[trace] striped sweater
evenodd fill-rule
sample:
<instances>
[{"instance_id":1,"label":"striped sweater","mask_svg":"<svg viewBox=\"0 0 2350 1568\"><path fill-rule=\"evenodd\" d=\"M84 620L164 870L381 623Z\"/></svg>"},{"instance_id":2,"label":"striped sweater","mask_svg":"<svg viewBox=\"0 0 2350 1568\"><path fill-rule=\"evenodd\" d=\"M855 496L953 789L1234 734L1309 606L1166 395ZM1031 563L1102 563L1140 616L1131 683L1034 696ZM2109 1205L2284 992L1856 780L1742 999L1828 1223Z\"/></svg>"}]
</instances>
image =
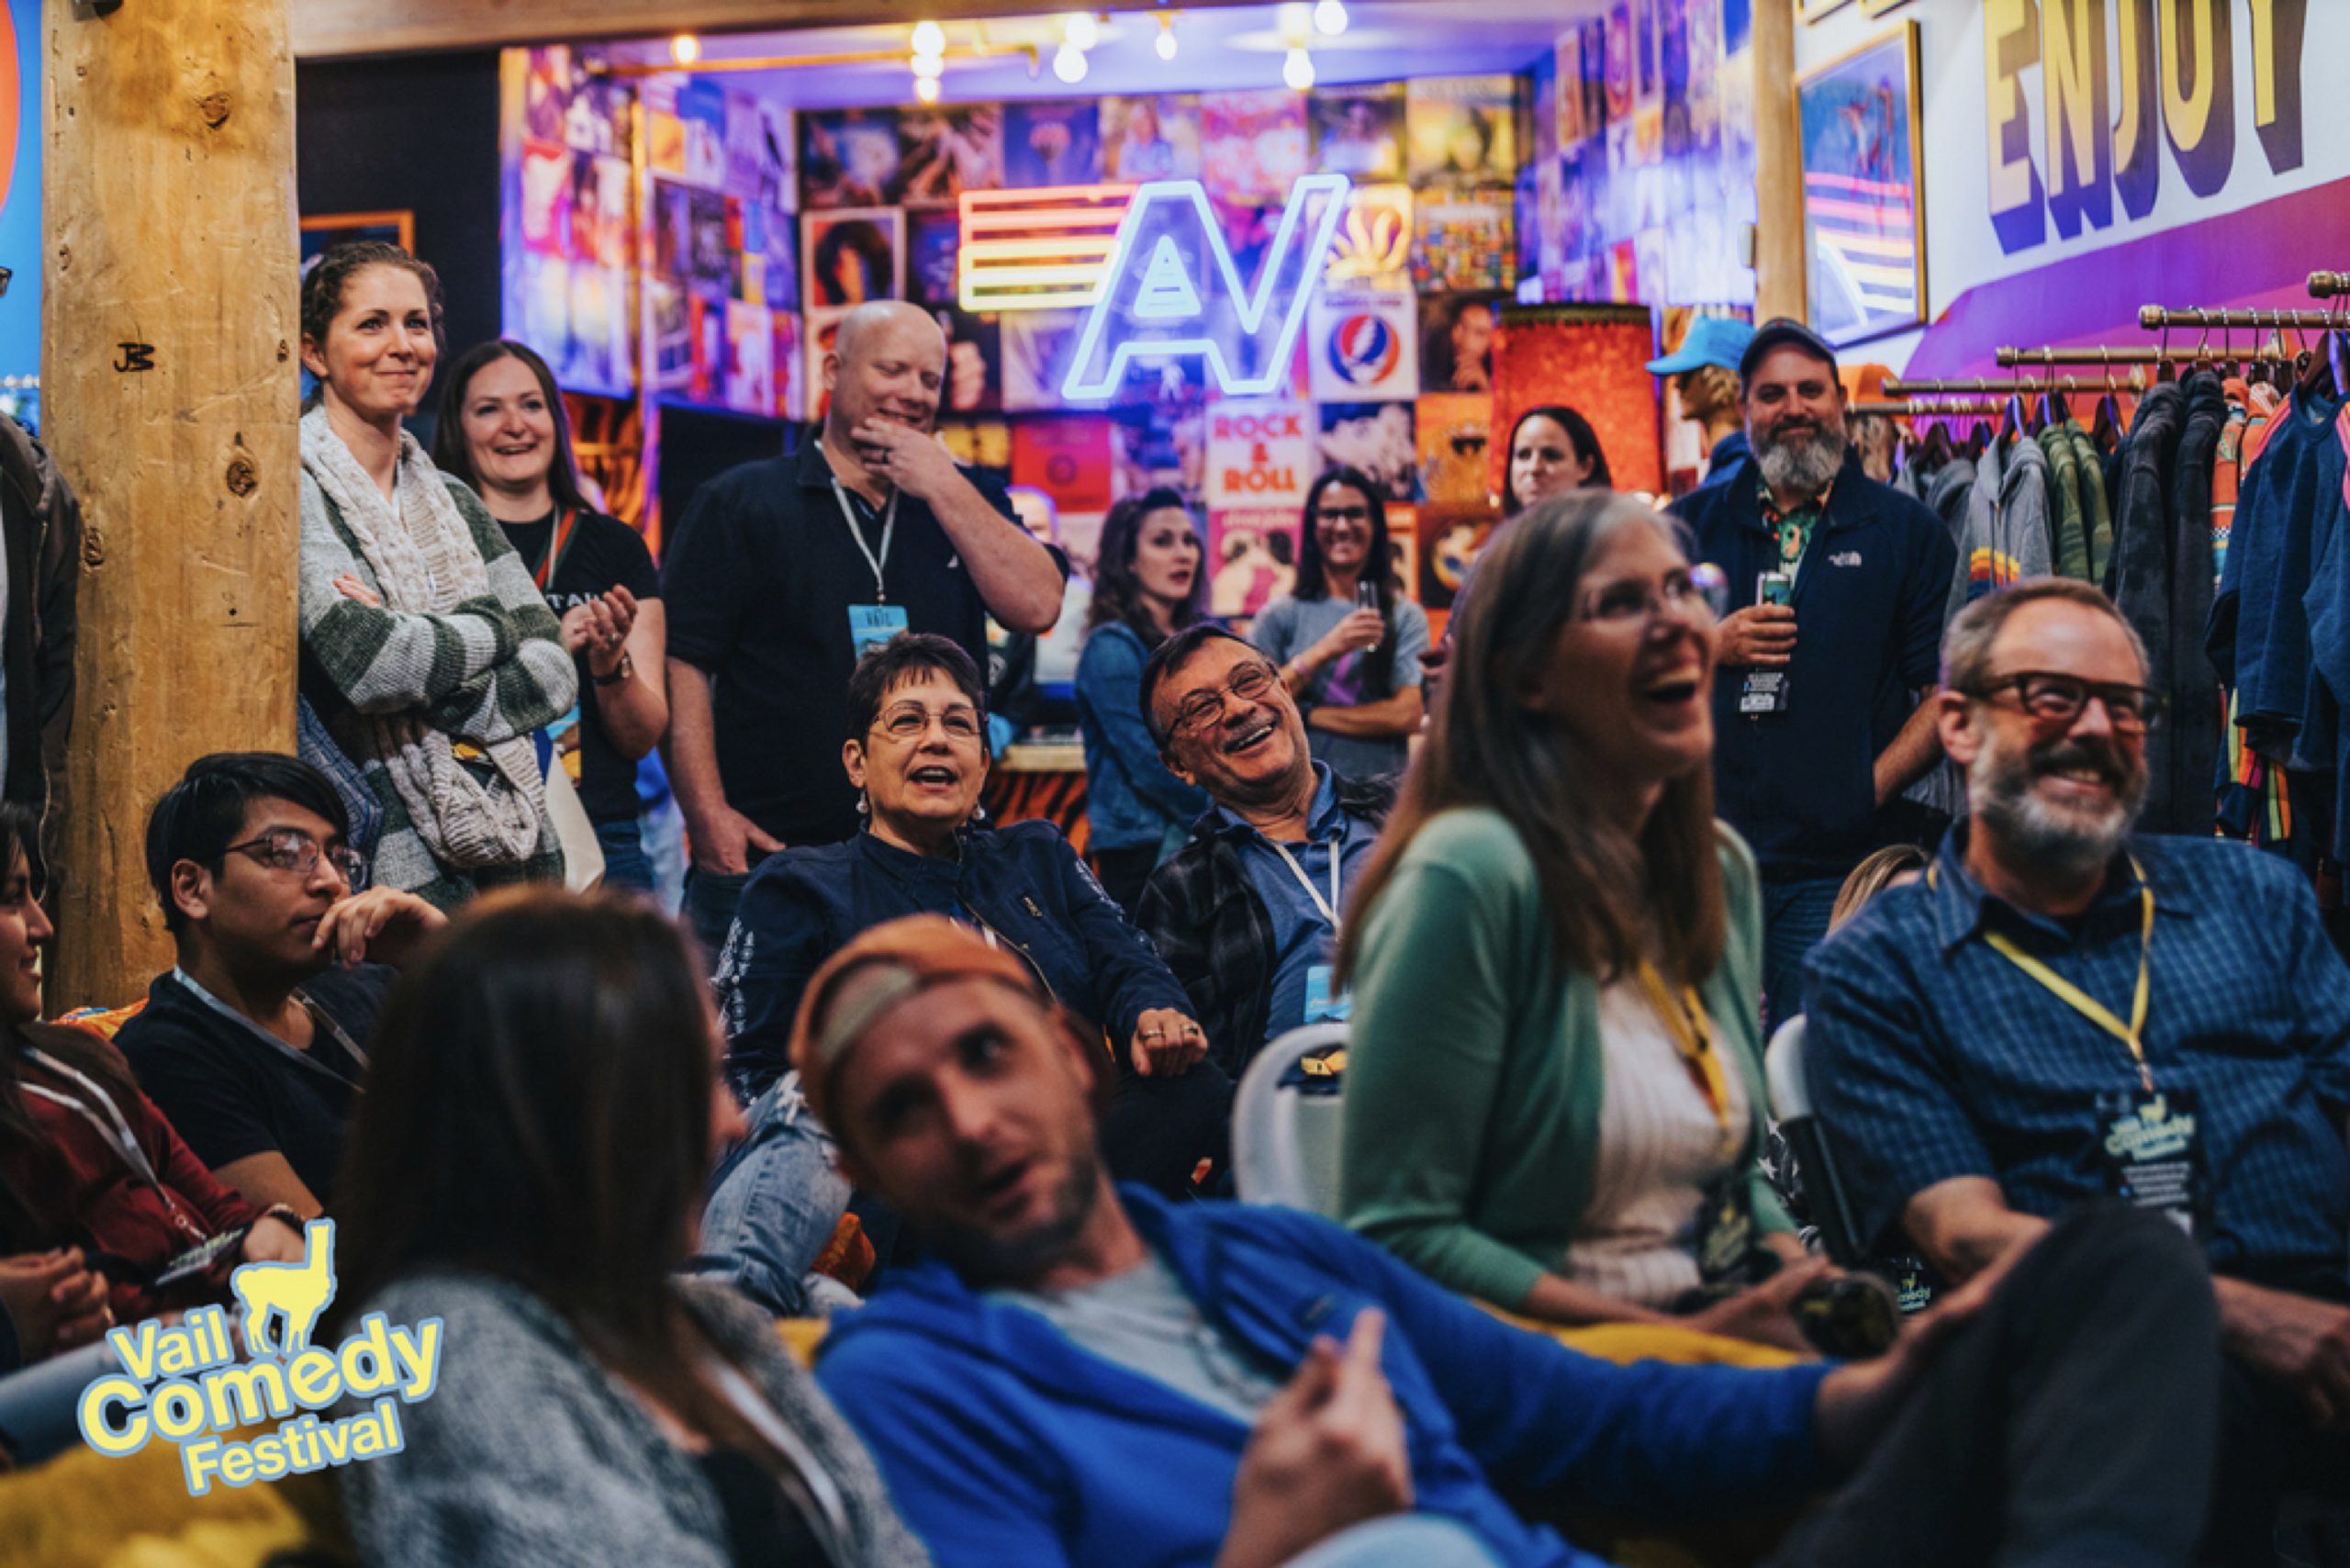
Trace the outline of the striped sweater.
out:
<instances>
[{"instance_id":1,"label":"striped sweater","mask_svg":"<svg viewBox=\"0 0 2350 1568\"><path fill-rule=\"evenodd\" d=\"M411 711L459 742L491 743L532 733L561 717L576 700L575 662L561 645L560 625L498 524L476 496L460 481L442 476L487 565L491 593L440 613L408 613L370 606L342 595L334 581L348 574L381 592L380 581L324 489L307 472L302 476L300 621L304 689L339 746L362 771L384 815L374 854L374 881L412 892L446 910L487 888L531 880L561 880L564 864L551 824L542 821L538 846L527 861L509 868L459 869L437 861L416 829L360 715Z\"/></svg>"}]
</instances>

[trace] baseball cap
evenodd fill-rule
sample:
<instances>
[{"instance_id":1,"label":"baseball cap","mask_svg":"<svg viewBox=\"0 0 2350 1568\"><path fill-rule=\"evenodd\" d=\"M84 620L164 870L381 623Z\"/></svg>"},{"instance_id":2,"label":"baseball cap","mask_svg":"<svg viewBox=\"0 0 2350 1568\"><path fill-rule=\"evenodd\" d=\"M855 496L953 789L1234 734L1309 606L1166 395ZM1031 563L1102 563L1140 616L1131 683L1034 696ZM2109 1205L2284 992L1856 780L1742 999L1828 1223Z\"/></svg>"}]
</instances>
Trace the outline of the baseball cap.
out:
<instances>
[{"instance_id":1,"label":"baseball cap","mask_svg":"<svg viewBox=\"0 0 2350 1568\"><path fill-rule=\"evenodd\" d=\"M1676 375L1711 364L1735 371L1756 330L1749 323L1726 317L1700 316L1693 319L1678 351L1648 363L1646 369L1654 375Z\"/></svg>"},{"instance_id":2,"label":"baseball cap","mask_svg":"<svg viewBox=\"0 0 2350 1568\"><path fill-rule=\"evenodd\" d=\"M1740 359L1738 369L1741 383L1749 381L1763 358L1779 347L1794 347L1827 364L1832 372L1839 370L1835 352L1827 342L1802 322L1787 318L1776 318L1759 327Z\"/></svg>"}]
</instances>

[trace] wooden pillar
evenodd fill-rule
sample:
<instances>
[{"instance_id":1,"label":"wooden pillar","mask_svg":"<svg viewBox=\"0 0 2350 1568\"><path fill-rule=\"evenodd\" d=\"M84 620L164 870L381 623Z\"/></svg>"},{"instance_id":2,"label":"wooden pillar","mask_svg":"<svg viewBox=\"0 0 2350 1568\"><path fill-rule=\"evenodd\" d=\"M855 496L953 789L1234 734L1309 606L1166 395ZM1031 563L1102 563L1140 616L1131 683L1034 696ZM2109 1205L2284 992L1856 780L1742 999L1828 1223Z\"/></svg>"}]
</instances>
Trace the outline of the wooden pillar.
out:
<instances>
[{"instance_id":1,"label":"wooden pillar","mask_svg":"<svg viewBox=\"0 0 2350 1568\"><path fill-rule=\"evenodd\" d=\"M50 1009L131 1002L171 956L143 866L144 823L152 801L196 756L226 749L293 749L297 651L298 326L292 0L135 0L103 14L90 0L47 0L43 17L45 300L42 372L45 434L84 507L85 532L76 661L78 690L65 786L57 953L49 985Z\"/></svg>"},{"instance_id":2,"label":"wooden pillar","mask_svg":"<svg viewBox=\"0 0 2350 1568\"><path fill-rule=\"evenodd\" d=\"M1757 212L1755 259L1757 322L1777 317L1807 318L1807 261L1799 132L1795 95L1795 0L1755 0L1751 17L1753 56Z\"/></svg>"}]
</instances>

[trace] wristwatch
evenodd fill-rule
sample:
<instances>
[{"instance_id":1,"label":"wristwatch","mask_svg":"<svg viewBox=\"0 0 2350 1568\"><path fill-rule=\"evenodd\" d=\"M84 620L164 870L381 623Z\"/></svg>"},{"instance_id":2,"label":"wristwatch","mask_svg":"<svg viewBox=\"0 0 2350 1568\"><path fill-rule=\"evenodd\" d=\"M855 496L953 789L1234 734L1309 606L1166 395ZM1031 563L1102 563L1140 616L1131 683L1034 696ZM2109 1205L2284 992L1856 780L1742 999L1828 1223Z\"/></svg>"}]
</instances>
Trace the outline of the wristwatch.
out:
<instances>
[{"instance_id":1,"label":"wristwatch","mask_svg":"<svg viewBox=\"0 0 2350 1568\"><path fill-rule=\"evenodd\" d=\"M591 672L591 682L598 687L611 687L625 682L633 674L632 655L624 649L621 662L610 675L596 675Z\"/></svg>"}]
</instances>

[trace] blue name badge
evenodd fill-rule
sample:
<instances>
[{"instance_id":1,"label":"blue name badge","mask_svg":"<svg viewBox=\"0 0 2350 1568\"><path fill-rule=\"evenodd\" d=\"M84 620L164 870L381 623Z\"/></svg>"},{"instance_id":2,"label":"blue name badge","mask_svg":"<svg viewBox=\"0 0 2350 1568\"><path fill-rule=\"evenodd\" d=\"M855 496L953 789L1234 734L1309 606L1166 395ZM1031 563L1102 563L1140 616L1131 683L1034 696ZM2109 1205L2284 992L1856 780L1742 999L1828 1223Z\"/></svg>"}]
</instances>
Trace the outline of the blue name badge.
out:
<instances>
[{"instance_id":1,"label":"blue name badge","mask_svg":"<svg viewBox=\"0 0 2350 1568\"><path fill-rule=\"evenodd\" d=\"M871 649L885 644L910 626L905 607L890 605L853 605L847 608L854 656L861 657Z\"/></svg>"},{"instance_id":2,"label":"blue name badge","mask_svg":"<svg viewBox=\"0 0 2350 1568\"><path fill-rule=\"evenodd\" d=\"M1308 1025L1327 1022L1346 1022L1350 1020L1352 1001L1350 991L1332 997L1333 969L1327 963L1310 966L1307 975L1303 1021Z\"/></svg>"}]
</instances>

